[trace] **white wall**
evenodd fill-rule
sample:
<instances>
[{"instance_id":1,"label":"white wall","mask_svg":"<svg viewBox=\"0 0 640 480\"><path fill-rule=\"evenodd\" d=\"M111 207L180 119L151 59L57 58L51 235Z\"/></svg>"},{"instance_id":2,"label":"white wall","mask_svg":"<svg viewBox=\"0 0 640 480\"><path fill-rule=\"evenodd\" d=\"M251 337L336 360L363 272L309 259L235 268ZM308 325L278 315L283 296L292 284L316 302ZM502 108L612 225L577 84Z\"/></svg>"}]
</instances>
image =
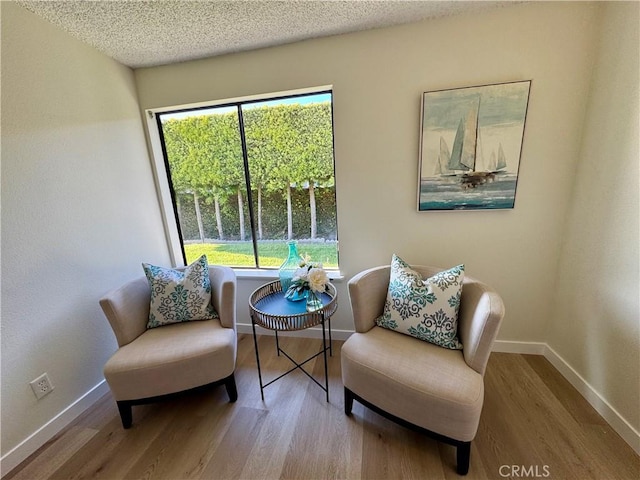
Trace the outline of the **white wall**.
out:
<instances>
[{"instance_id":1,"label":"white wall","mask_svg":"<svg viewBox=\"0 0 640 480\"><path fill-rule=\"evenodd\" d=\"M576 3L536 3L508 7L477 15L446 18L414 24L307 41L279 47L161 67L135 70L141 109L170 106L323 85L333 85L337 198L341 269L347 279L365 268L388 263L394 251L410 263L450 266L465 262L467 273L493 285L504 297L507 314L499 338L506 340L545 341L563 228L576 164L591 69L597 5ZM515 207L514 211L416 212L416 199L421 95L423 91L533 79ZM333 324L336 329L353 330L345 281L339 285L340 305ZM260 282L240 281L239 322L248 323L246 297Z\"/></svg>"},{"instance_id":2,"label":"white wall","mask_svg":"<svg viewBox=\"0 0 640 480\"><path fill-rule=\"evenodd\" d=\"M639 146L640 124L639 92L640 84L640 4L635 2L611 2L602 11L601 39L593 79L571 206L567 216L556 297L548 338L549 345L583 377L636 431L640 431L640 344L639 205L640 151Z\"/></svg>"},{"instance_id":3,"label":"white wall","mask_svg":"<svg viewBox=\"0 0 640 480\"><path fill-rule=\"evenodd\" d=\"M2 452L3 456L101 381L103 364L116 347L114 336L97 303L102 294L141 273L140 261L168 262L168 254L140 117L132 71L76 40L13 3L2 1L2 138L1 191L2 313ZM37 402L27 382L47 371L56 390Z\"/></svg>"}]
</instances>

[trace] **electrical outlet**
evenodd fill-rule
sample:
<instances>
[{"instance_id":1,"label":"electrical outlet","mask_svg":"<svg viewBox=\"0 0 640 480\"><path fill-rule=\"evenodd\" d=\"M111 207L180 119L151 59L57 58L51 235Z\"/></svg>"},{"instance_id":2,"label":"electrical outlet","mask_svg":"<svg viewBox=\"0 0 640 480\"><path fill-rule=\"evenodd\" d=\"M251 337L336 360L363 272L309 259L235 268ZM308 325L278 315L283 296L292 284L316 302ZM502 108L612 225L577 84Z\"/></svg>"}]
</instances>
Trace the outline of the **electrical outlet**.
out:
<instances>
[{"instance_id":1,"label":"electrical outlet","mask_svg":"<svg viewBox=\"0 0 640 480\"><path fill-rule=\"evenodd\" d=\"M54 388L54 387L49 378L47 373L43 373L43 374L30 382L31 387L37 399L39 399L50 393Z\"/></svg>"}]
</instances>

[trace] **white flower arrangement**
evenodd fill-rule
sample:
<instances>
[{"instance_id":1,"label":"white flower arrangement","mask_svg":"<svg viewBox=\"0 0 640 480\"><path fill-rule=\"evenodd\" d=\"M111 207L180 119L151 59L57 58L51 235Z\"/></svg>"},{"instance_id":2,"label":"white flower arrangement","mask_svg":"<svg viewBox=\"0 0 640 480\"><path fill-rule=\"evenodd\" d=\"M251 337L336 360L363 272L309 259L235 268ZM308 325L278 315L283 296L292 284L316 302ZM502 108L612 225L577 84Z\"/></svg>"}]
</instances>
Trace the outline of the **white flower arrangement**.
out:
<instances>
[{"instance_id":1,"label":"white flower arrangement","mask_svg":"<svg viewBox=\"0 0 640 480\"><path fill-rule=\"evenodd\" d=\"M321 293L327 291L327 288L330 281L326 272L323 268L322 263L309 262L308 260L305 260L299 264L300 266L294 273L291 284L287 292L290 295L303 293L310 290L316 293Z\"/></svg>"}]
</instances>

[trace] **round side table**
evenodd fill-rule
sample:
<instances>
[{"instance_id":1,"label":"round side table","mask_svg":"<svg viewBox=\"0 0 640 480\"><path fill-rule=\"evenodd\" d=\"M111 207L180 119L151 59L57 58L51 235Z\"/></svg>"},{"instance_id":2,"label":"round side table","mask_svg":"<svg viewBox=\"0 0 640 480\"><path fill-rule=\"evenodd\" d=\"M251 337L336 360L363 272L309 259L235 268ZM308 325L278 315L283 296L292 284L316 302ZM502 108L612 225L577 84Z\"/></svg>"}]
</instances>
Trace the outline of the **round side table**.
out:
<instances>
[{"instance_id":1,"label":"round side table","mask_svg":"<svg viewBox=\"0 0 640 480\"><path fill-rule=\"evenodd\" d=\"M329 283L327 292L319 295L323 305L320 309L310 312L306 311L306 300L295 302L285 299L280 280L275 280L260 287L253 292L249 299L249 304L262 400L264 401L264 388L297 369L302 371L326 392L327 403L329 401L327 355L327 351L332 355L331 344L331 327L330 320L337 308L337 291L333 285ZM306 329L320 324L322 327L322 347L320 351L300 363L292 358L279 346L278 331L292 331ZM281 353L296 366L264 385L262 378L258 345L256 333L256 325L275 332L276 350L279 357ZM306 363L320 355L324 355L325 381L324 386L302 367ZM329 343L327 344L325 325L328 327Z\"/></svg>"}]
</instances>

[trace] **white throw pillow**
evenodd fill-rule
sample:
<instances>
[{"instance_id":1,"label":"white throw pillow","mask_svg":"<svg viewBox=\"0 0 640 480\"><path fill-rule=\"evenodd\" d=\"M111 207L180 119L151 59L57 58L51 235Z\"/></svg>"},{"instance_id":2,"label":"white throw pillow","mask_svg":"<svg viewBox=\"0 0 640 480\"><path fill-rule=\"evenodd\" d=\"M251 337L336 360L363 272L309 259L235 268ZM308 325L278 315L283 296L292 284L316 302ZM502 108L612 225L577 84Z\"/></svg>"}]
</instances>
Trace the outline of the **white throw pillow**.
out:
<instances>
[{"instance_id":1,"label":"white throw pillow","mask_svg":"<svg viewBox=\"0 0 640 480\"><path fill-rule=\"evenodd\" d=\"M463 349L457 335L457 323L464 273L464 265L457 266L425 279L398 256L394 254L392 258L389 287L383 315L375 320L378 326L396 331L450 349Z\"/></svg>"},{"instance_id":2,"label":"white throw pillow","mask_svg":"<svg viewBox=\"0 0 640 480\"><path fill-rule=\"evenodd\" d=\"M143 262L142 266L151 288L151 298L149 319L147 325L147 329L175 323L206 319L219 318L211 303L211 287L207 260L205 254L197 260L188 266L183 271L151 265Z\"/></svg>"}]
</instances>

